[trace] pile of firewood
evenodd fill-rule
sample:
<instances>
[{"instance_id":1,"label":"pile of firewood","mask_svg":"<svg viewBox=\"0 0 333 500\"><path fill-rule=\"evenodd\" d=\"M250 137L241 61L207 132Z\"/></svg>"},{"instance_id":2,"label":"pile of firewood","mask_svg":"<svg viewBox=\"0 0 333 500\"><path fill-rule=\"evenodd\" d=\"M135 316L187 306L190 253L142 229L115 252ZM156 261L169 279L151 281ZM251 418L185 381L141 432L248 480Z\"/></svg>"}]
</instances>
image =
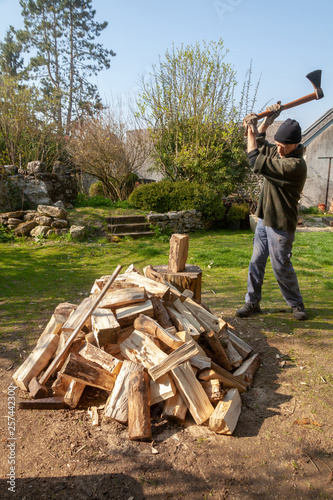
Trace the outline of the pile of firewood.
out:
<instances>
[{"instance_id":1,"label":"pile of firewood","mask_svg":"<svg viewBox=\"0 0 333 500\"><path fill-rule=\"evenodd\" d=\"M37 397L31 388L38 377L41 384L48 381L48 391L53 393L52 397L20 401L19 407L24 408L76 408L86 385L105 390L109 393L104 409L104 416L128 425L130 439L149 439L151 435L150 408L157 404L163 405L162 417L184 422L188 410L197 424L209 423L209 428L217 433L230 434L235 430L241 409L241 393L247 390L260 363L259 355L252 353L251 347L239 338L231 325L215 315L193 298L193 291L188 289L180 290L148 265L141 274L133 265L113 279L107 276L95 280L90 294L78 306L70 303L62 303L58 305L32 353L16 371L13 376L17 386ZM169 265L179 273L186 272L186 235L174 235L171 239Z\"/></svg>"}]
</instances>

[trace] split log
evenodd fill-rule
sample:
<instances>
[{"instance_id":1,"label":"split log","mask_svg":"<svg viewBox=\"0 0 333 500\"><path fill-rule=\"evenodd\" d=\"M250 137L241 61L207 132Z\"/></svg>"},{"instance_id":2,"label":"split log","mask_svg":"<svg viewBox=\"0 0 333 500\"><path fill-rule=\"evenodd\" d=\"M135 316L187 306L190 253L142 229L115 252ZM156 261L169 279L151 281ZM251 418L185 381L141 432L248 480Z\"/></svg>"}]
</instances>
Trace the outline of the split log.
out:
<instances>
[{"instance_id":1,"label":"split log","mask_svg":"<svg viewBox=\"0 0 333 500\"><path fill-rule=\"evenodd\" d=\"M205 329L195 317L188 308L185 304L185 303L178 299L173 302L171 307L173 308L189 321L197 331L201 333L205 331Z\"/></svg>"},{"instance_id":2,"label":"split log","mask_svg":"<svg viewBox=\"0 0 333 500\"><path fill-rule=\"evenodd\" d=\"M188 298L184 303L198 321L203 327L205 331L211 330L218 334L222 331L227 329L227 325L228 325L225 321L220 318L216 316L199 304L193 300Z\"/></svg>"},{"instance_id":3,"label":"split log","mask_svg":"<svg viewBox=\"0 0 333 500\"><path fill-rule=\"evenodd\" d=\"M176 394L176 388L170 376L167 374L154 381L155 380L150 380L150 401L149 403L151 406L157 403L168 399L172 397Z\"/></svg>"},{"instance_id":4,"label":"split log","mask_svg":"<svg viewBox=\"0 0 333 500\"><path fill-rule=\"evenodd\" d=\"M62 409L66 408L66 404L63 397L51 397L47 398L28 400L23 400L18 403L19 409L42 410L51 410Z\"/></svg>"},{"instance_id":5,"label":"split log","mask_svg":"<svg viewBox=\"0 0 333 500\"><path fill-rule=\"evenodd\" d=\"M215 379L220 380L223 384L224 387L231 388L238 388L239 392L243 392L247 390L247 387L245 383L232 375L232 374L212 362L212 368L209 370L205 370L201 372L198 376L200 380L207 381Z\"/></svg>"},{"instance_id":6,"label":"split log","mask_svg":"<svg viewBox=\"0 0 333 500\"><path fill-rule=\"evenodd\" d=\"M210 401L213 403L216 403L224 398L226 391L223 390L221 381L216 379L211 379L213 380L205 381L207 382L202 381L201 384Z\"/></svg>"},{"instance_id":7,"label":"split log","mask_svg":"<svg viewBox=\"0 0 333 500\"><path fill-rule=\"evenodd\" d=\"M151 279L134 272L132 272L126 275L125 282L134 284L145 288L147 292L157 296L164 300L168 299L170 295L170 289L166 285L157 282Z\"/></svg>"},{"instance_id":8,"label":"split log","mask_svg":"<svg viewBox=\"0 0 333 500\"><path fill-rule=\"evenodd\" d=\"M200 332L194 327L192 323L188 321L188 319L183 316L177 311L172 307L168 306L167 305L167 310L170 317L177 330L182 330L188 332L195 340L199 338L200 336Z\"/></svg>"},{"instance_id":9,"label":"split log","mask_svg":"<svg viewBox=\"0 0 333 500\"><path fill-rule=\"evenodd\" d=\"M184 272L188 255L189 245L189 234L179 234L173 233L170 239L170 246L168 266L170 272L173 273Z\"/></svg>"},{"instance_id":10,"label":"split log","mask_svg":"<svg viewBox=\"0 0 333 500\"><path fill-rule=\"evenodd\" d=\"M172 377L181 395L193 418L198 425L204 423L210 416L213 413L214 409L209 400L200 383L195 376L189 361L186 361L175 368L171 370Z\"/></svg>"},{"instance_id":11,"label":"split log","mask_svg":"<svg viewBox=\"0 0 333 500\"><path fill-rule=\"evenodd\" d=\"M237 389L230 389L227 393L223 400L219 402L209 420L209 429L217 433L222 434L231 435L234 431L236 427L241 411L241 398Z\"/></svg>"},{"instance_id":12,"label":"split log","mask_svg":"<svg viewBox=\"0 0 333 500\"><path fill-rule=\"evenodd\" d=\"M78 354L85 359L90 361L96 364L106 370L115 375L119 374L121 368L122 362L115 358L111 355L97 347L96 347L91 344L85 344L80 350Z\"/></svg>"},{"instance_id":13,"label":"split log","mask_svg":"<svg viewBox=\"0 0 333 500\"><path fill-rule=\"evenodd\" d=\"M167 354L157 347L151 338L146 334L136 330L135 329L129 338L123 341L120 345L120 350L124 358L143 365L144 367L149 368L153 366L161 361L167 357Z\"/></svg>"},{"instance_id":14,"label":"split log","mask_svg":"<svg viewBox=\"0 0 333 500\"><path fill-rule=\"evenodd\" d=\"M65 374L82 383L108 391L112 391L116 379L116 375L112 374L94 363L85 359L78 354L70 353L67 358L61 370L61 373Z\"/></svg>"},{"instance_id":15,"label":"split log","mask_svg":"<svg viewBox=\"0 0 333 500\"><path fill-rule=\"evenodd\" d=\"M62 327L62 332L68 332L72 333L84 318L87 313L91 307L93 302L93 297L87 297L81 302L73 313L69 317ZM86 332L87 334L91 329L91 318L89 317L85 323L84 327L88 328Z\"/></svg>"},{"instance_id":16,"label":"split log","mask_svg":"<svg viewBox=\"0 0 333 500\"><path fill-rule=\"evenodd\" d=\"M170 354L163 360L159 363L148 369L148 372L152 379L155 381L164 375L171 370L175 368L180 364L186 361L191 358L199 352L198 348L191 342L187 342L174 351Z\"/></svg>"},{"instance_id":17,"label":"split log","mask_svg":"<svg viewBox=\"0 0 333 500\"><path fill-rule=\"evenodd\" d=\"M211 358L207 357L205 352L202 348L191 336L188 332L184 331L180 331L176 334L185 342L190 342L197 347L199 353L190 358L190 361L191 365L201 371L201 370L210 369L211 367Z\"/></svg>"},{"instance_id":18,"label":"split log","mask_svg":"<svg viewBox=\"0 0 333 500\"><path fill-rule=\"evenodd\" d=\"M64 397L70 384L73 379L72 379L68 376L59 373L57 379L53 382L52 386L53 396L56 397Z\"/></svg>"},{"instance_id":19,"label":"split log","mask_svg":"<svg viewBox=\"0 0 333 500\"><path fill-rule=\"evenodd\" d=\"M154 266L153 269L157 272L168 282L173 285L182 293L186 288L194 292L194 298L199 304L201 301L201 293L202 271L200 267L192 265L186 264L184 271L175 273L170 271L167 265L162 265Z\"/></svg>"},{"instance_id":20,"label":"split log","mask_svg":"<svg viewBox=\"0 0 333 500\"><path fill-rule=\"evenodd\" d=\"M152 304L150 300L148 300L145 302L134 305L118 309L115 311L117 319L121 327L124 327L132 324L137 317L141 314L151 317L153 316L154 312Z\"/></svg>"},{"instance_id":21,"label":"split log","mask_svg":"<svg viewBox=\"0 0 333 500\"><path fill-rule=\"evenodd\" d=\"M257 353L253 355L240 366L233 374L235 377L241 380L248 385L250 385L253 381L254 376L256 372L260 366L260 355Z\"/></svg>"},{"instance_id":22,"label":"split log","mask_svg":"<svg viewBox=\"0 0 333 500\"><path fill-rule=\"evenodd\" d=\"M92 406L92 407L88 409L88 415L91 417L92 421L92 426L98 426L99 424L99 419L98 410L96 406Z\"/></svg>"},{"instance_id":23,"label":"split log","mask_svg":"<svg viewBox=\"0 0 333 500\"><path fill-rule=\"evenodd\" d=\"M161 327L155 320L142 314L137 318L135 319L134 324L135 329L149 334L156 337L160 340L165 344L173 349L176 349L182 345L183 341L177 336L171 334L166 330Z\"/></svg>"},{"instance_id":24,"label":"split log","mask_svg":"<svg viewBox=\"0 0 333 500\"><path fill-rule=\"evenodd\" d=\"M232 332L229 324L228 327L228 331L229 339L233 346L238 352L242 357L244 359L246 359L253 350L249 345L237 336L235 334L233 331Z\"/></svg>"},{"instance_id":25,"label":"split log","mask_svg":"<svg viewBox=\"0 0 333 500\"><path fill-rule=\"evenodd\" d=\"M181 298L182 294L176 287L167 281L156 271L154 269L151 265L147 265L143 270L146 277L169 288L169 296L164 299L167 300L173 300L177 298Z\"/></svg>"},{"instance_id":26,"label":"split log","mask_svg":"<svg viewBox=\"0 0 333 500\"><path fill-rule=\"evenodd\" d=\"M120 325L117 320L112 311L104 308L98 307L94 311L91 317L92 331L96 339L96 341L99 347L103 347L106 343L117 343L118 335L121 329Z\"/></svg>"},{"instance_id":27,"label":"split log","mask_svg":"<svg viewBox=\"0 0 333 500\"><path fill-rule=\"evenodd\" d=\"M208 343L214 354L214 357L217 363L227 370L229 371L232 369L232 365L225 351L216 335L214 331L210 331L203 334L204 338Z\"/></svg>"},{"instance_id":28,"label":"split log","mask_svg":"<svg viewBox=\"0 0 333 500\"><path fill-rule=\"evenodd\" d=\"M232 367L233 368L237 368L241 365L243 361L242 357L234 347L230 340L228 340L225 349L226 354L229 360Z\"/></svg>"},{"instance_id":29,"label":"split log","mask_svg":"<svg viewBox=\"0 0 333 500\"><path fill-rule=\"evenodd\" d=\"M163 328L168 328L173 326L164 303L159 298L155 296L151 296L150 299L152 303L154 311L154 316L159 325Z\"/></svg>"},{"instance_id":30,"label":"split log","mask_svg":"<svg viewBox=\"0 0 333 500\"><path fill-rule=\"evenodd\" d=\"M84 383L77 380L72 379L64 396L64 400L67 405L68 406L72 409L76 408L78 404L84 390L87 384Z\"/></svg>"},{"instance_id":31,"label":"split log","mask_svg":"<svg viewBox=\"0 0 333 500\"><path fill-rule=\"evenodd\" d=\"M41 373L48 364L56 352L59 341L59 336L49 329L47 334L43 333L40 340L32 352L19 368L13 373L13 378L17 386L24 390L28 390L30 381Z\"/></svg>"},{"instance_id":32,"label":"split log","mask_svg":"<svg viewBox=\"0 0 333 500\"><path fill-rule=\"evenodd\" d=\"M37 342L37 343L41 341L42 340L44 336L46 336L50 334L56 335L60 335L61 330L63 325L66 320L66 318L62 315L56 314L54 313L51 317L45 328L39 338Z\"/></svg>"},{"instance_id":33,"label":"split log","mask_svg":"<svg viewBox=\"0 0 333 500\"><path fill-rule=\"evenodd\" d=\"M63 302L65 303L61 303L55 308L54 313L55 316L58 321L64 323L69 317L77 308L78 306L74 304L67 302Z\"/></svg>"},{"instance_id":34,"label":"split log","mask_svg":"<svg viewBox=\"0 0 333 500\"><path fill-rule=\"evenodd\" d=\"M117 377L114 388L109 397L106 403L104 413L105 416L121 423L126 424L128 420L128 383L130 374L137 371L143 371L144 367L134 362L125 360Z\"/></svg>"},{"instance_id":35,"label":"split log","mask_svg":"<svg viewBox=\"0 0 333 500\"><path fill-rule=\"evenodd\" d=\"M128 390L128 424L129 440L148 440L152 437L150 417L149 394L149 381L147 372L137 371L129 375Z\"/></svg>"},{"instance_id":36,"label":"split log","mask_svg":"<svg viewBox=\"0 0 333 500\"><path fill-rule=\"evenodd\" d=\"M182 422L185 420L187 412L187 407L182 397L178 391L175 395L167 400L165 402L162 414L162 418L165 418L172 421L177 421Z\"/></svg>"},{"instance_id":37,"label":"split log","mask_svg":"<svg viewBox=\"0 0 333 500\"><path fill-rule=\"evenodd\" d=\"M101 308L115 309L133 304L134 303L146 302L148 297L146 291L144 287L133 287L129 288L125 288L117 290L109 290L104 297L98 306Z\"/></svg>"}]
</instances>

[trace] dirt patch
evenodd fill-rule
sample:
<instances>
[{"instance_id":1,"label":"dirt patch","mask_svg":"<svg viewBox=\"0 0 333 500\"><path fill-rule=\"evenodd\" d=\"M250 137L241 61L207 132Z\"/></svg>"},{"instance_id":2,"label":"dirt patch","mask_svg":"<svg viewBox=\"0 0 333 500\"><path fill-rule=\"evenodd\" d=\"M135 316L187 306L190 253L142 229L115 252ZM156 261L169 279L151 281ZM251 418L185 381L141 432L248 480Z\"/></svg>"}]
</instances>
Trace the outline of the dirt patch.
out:
<instances>
[{"instance_id":1,"label":"dirt patch","mask_svg":"<svg viewBox=\"0 0 333 500\"><path fill-rule=\"evenodd\" d=\"M216 435L205 426L196 426L190 416L183 427L161 419L161 407L153 407L153 441L147 444L128 441L126 426L104 420L100 409L101 425L93 428L86 409L93 405L101 406L106 401L107 393L87 388L78 408L74 410L40 411L14 410L15 429L8 421L9 388L12 374L19 364L10 345L0 347L1 428L1 499L110 499L114 500L217 499L292 499L333 498L333 455L332 365L331 361L332 331L321 331L321 339L309 337L309 328L303 325L294 335L276 334L260 331L260 318L244 320L235 319L231 311L225 311L226 319L235 326L241 337L260 353L262 362L252 387L242 395L243 406L241 416L234 435L230 437ZM15 493L8 490L11 470L8 462L12 456L14 460ZM28 396L17 388L15 402ZM11 453L9 443L16 443Z\"/></svg>"}]
</instances>

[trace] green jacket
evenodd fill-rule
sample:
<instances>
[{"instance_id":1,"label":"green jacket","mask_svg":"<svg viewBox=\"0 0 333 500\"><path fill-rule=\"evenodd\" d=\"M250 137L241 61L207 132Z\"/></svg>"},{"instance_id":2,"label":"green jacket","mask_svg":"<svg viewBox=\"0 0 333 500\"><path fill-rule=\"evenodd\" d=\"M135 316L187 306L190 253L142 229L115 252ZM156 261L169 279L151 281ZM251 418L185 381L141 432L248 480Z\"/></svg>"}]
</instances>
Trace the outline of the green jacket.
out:
<instances>
[{"instance_id":1,"label":"green jacket","mask_svg":"<svg viewBox=\"0 0 333 500\"><path fill-rule=\"evenodd\" d=\"M253 150L248 155L250 162L254 167L253 171L264 176L264 182L257 209L256 215L262 219L265 225L280 230L290 232L295 232L297 224L298 214L298 204L305 182L307 174L307 166L303 156L304 152L304 148L300 143L294 151L284 157L279 156L276 146L268 143L265 139L265 134L258 134L257 139L258 149Z\"/></svg>"}]
</instances>

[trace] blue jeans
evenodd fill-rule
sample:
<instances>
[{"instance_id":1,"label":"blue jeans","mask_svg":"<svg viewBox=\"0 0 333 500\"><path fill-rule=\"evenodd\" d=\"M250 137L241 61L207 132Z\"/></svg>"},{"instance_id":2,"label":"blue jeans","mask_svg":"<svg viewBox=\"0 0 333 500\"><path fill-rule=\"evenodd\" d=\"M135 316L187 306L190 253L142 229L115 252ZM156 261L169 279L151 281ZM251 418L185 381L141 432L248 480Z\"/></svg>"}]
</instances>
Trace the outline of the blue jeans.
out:
<instances>
[{"instance_id":1,"label":"blue jeans","mask_svg":"<svg viewBox=\"0 0 333 500\"><path fill-rule=\"evenodd\" d=\"M274 274L281 291L282 295L288 306L293 307L302 303L303 301L299 288L297 277L291 262L292 248L295 234L278 230L264 225L262 219L258 219L255 234L253 241L253 254L249 265L247 289L248 291L245 298L246 303L258 304L262 298L261 293L267 259L270 258Z\"/></svg>"}]
</instances>

